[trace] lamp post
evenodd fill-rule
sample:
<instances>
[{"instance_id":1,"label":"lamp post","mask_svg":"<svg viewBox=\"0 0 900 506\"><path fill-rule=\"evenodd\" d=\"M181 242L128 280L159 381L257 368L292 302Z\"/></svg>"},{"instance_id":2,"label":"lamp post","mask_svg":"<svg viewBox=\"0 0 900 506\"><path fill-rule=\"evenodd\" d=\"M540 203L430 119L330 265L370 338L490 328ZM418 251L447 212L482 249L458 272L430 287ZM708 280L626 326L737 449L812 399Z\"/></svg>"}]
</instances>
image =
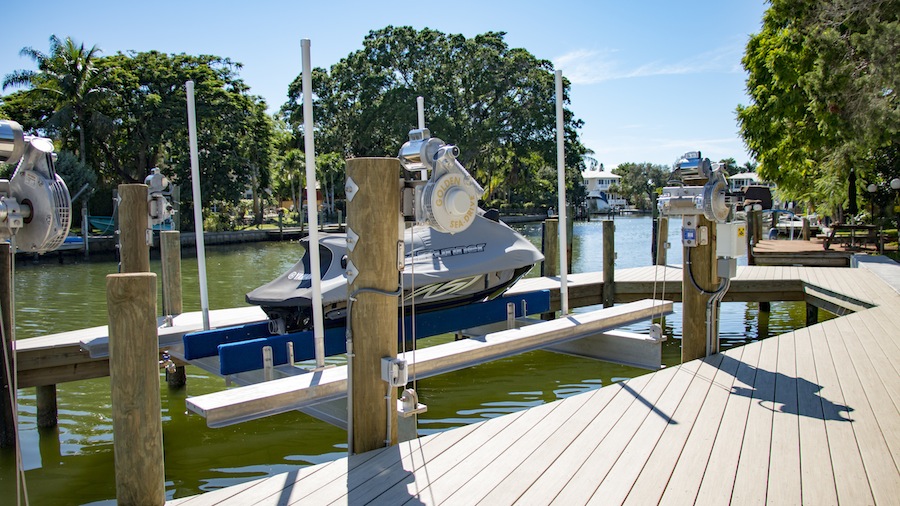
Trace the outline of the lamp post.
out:
<instances>
[{"instance_id":1,"label":"lamp post","mask_svg":"<svg viewBox=\"0 0 900 506\"><path fill-rule=\"evenodd\" d=\"M871 183L867 186L867 190L870 194L870 211L872 223L874 226L875 222L874 203L875 198L875 194L878 189L876 183Z\"/></svg>"}]
</instances>

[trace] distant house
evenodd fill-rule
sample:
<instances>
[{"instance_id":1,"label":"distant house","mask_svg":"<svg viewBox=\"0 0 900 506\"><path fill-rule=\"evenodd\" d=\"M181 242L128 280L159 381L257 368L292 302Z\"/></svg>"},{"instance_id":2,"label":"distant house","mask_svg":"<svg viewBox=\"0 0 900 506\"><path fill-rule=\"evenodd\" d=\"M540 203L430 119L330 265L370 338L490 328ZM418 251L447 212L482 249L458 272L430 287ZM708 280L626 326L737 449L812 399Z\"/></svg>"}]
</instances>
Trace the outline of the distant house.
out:
<instances>
[{"instance_id":1,"label":"distant house","mask_svg":"<svg viewBox=\"0 0 900 506\"><path fill-rule=\"evenodd\" d=\"M604 214L616 211L624 208L628 206L627 200L618 194L609 191L610 186L618 184L622 177L604 170L603 164L600 164L599 169L596 168L582 171L582 176L587 192L586 201L588 214Z\"/></svg>"},{"instance_id":2,"label":"distant house","mask_svg":"<svg viewBox=\"0 0 900 506\"><path fill-rule=\"evenodd\" d=\"M743 172L728 177L729 189L732 192L739 192L743 188L749 186L765 186L770 188L774 188L776 184L765 181L755 172Z\"/></svg>"}]
</instances>

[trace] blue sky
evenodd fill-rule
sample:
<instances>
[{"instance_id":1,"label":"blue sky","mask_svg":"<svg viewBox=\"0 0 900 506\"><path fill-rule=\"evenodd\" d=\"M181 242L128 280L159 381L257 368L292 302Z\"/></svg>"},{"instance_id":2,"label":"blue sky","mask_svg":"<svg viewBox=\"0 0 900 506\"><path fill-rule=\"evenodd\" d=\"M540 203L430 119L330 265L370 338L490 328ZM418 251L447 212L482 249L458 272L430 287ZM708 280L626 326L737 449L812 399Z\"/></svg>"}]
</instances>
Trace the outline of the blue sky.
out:
<instances>
[{"instance_id":1,"label":"blue sky","mask_svg":"<svg viewBox=\"0 0 900 506\"><path fill-rule=\"evenodd\" d=\"M128 50L219 55L244 64L240 74L253 93L264 97L273 111L285 102L288 84L301 72L300 39L311 38L312 65L326 68L359 48L368 31L389 25L436 29L469 37L489 31L504 31L509 47L523 47L539 58L551 60L573 84L571 109L584 123L582 141L608 169L625 162L647 162L670 165L683 152L697 150L713 160L733 156L741 165L750 159L737 132L735 106L748 103L740 60L750 34L758 32L767 4L762 0L644 0L470 1L444 2L307 0L207 1L44 1L37 4L12 0L3 8L5 21L0 46L0 76L17 69L34 69L32 61L17 54L25 45L46 52L51 33L100 47L106 55Z\"/></svg>"}]
</instances>

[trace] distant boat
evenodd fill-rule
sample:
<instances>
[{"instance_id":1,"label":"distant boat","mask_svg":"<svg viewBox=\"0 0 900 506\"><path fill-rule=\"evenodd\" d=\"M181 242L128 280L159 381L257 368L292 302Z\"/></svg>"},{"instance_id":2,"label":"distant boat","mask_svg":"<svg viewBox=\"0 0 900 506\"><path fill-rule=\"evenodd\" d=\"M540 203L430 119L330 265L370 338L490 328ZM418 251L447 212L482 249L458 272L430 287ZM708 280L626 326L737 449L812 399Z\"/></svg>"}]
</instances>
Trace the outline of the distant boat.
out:
<instances>
[{"instance_id":1,"label":"distant boat","mask_svg":"<svg viewBox=\"0 0 900 506\"><path fill-rule=\"evenodd\" d=\"M113 235L116 229L115 226L115 219L111 216L88 216L89 222L92 228L97 231L99 235ZM174 224L170 218L162 223L153 225L152 229L157 231L162 230L174 230Z\"/></svg>"},{"instance_id":2,"label":"distant boat","mask_svg":"<svg viewBox=\"0 0 900 506\"><path fill-rule=\"evenodd\" d=\"M115 219L111 216L89 216L89 222L92 228L98 231L99 235L112 235L115 231Z\"/></svg>"},{"instance_id":3,"label":"distant boat","mask_svg":"<svg viewBox=\"0 0 900 506\"><path fill-rule=\"evenodd\" d=\"M609 191L610 186L618 184L622 177L605 171L601 163L599 169L591 169L582 171L582 177L588 193L586 197L587 212L590 214L606 214L627 208L629 204L627 200L619 195Z\"/></svg>"}]
</instances>

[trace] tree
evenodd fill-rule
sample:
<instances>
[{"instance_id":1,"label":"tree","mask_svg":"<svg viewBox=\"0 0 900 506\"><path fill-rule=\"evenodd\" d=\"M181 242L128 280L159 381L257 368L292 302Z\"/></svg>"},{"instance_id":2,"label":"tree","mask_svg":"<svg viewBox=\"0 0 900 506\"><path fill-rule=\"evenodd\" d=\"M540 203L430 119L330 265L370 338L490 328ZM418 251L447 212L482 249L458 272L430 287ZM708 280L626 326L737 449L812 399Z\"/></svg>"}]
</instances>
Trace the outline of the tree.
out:
<instances>
[{"instance_id":1,"label":"tree","mask_svg":"<svg viewBox=\"0 0 900 506\"><path fill-rule=\"evenodd\" d=\"M762 30L748 42L743 64L748 73L747 88L753 103L738 107L738 120L745 143L760 163L759 173L766 179L777 183L781 192L791 200L832 201L838 195L839 204L848 203L851 213L855 212L857 180L866 179L875 166L875 152L898 145L900 126L900 104L897 97L899 63L896 56L900 47L900 0L773 0L764 16Z\"/></svg>"},{"instance_id":2,"label":"tree","mask_svg":"<svg viewBox=\"0 0 900 506\"><path fill-rule=\"evenodd\" d=\"M616 191L637 207L644 210L652 210L655 214L656 199L659 189L665 187L671 171L669 167L645 162L640 163L627 163L621 164L611 171L612 173L621 176Z\"/></svg>"},{"instance_id":3,"label":"tree","mask_svg":"<svg viewBox=\"0 0 900 506\"><path fill-rule=\"evenodd\" d=\"M416 123L415 98L420 95L426 97L426 121L433 135L461 148L460 162L487 188L485 199L503 194L512 195L529 190L543 168L555 167L555 89L551 62L533 57L527 50L508 48L502 32L490 32L469 38L456 34L449 35L433 30L390 26L369 33L363 42L363 48L350 54L329 69L315 69L313 74L317 144L323 153L336 152L345 157L364 156L395 156ZM566 109L565 116L567 178L571 188L577 187L584 149L576 132L582 124ZM301 85L299 76L289 88L289 101L281 110L289 122L299 130L302 124ZM569 85L566 81L563 99L568 102Z\"/></svg>"},{"instance_id":4,"label":"tree","mask_svg":"<svg viewBox=\"0 0 900 506\"><path fill-rule=\"evenodd\" d=\"M52 113L45 108L42 128L62 134L64 147L68 145L68 138L77 132L78 140L77 150L82 164L86 163L86 130L91 115L96 112L96 108L104 89L102 85L104 77L103 69L96 64L101 51L96 45L86 49L83 43L77 44L70 37L62 41L53 34L50 38L50 53L46 54L30 47L22 48L20 55L30 57L37 65L38 71L20 70L7 75L3 82L3 89L10 87L30 87L28 93L43 95L43 100L37 101L52 109Z\"/></svg>"}]
</instances>

